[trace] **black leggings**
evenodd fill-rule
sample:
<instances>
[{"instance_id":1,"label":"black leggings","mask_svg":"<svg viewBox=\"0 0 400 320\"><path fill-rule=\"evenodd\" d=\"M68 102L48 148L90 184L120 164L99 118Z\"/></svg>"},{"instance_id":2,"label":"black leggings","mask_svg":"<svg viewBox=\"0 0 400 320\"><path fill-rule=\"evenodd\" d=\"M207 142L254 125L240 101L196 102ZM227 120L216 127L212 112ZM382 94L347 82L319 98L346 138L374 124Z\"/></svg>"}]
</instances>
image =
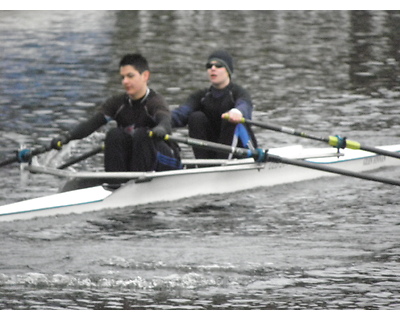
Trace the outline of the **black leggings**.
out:
<instances>
[{"instance_id":1,"label":"black leggings","mask_svg":"<svg viewBox=\"0 0 400 320\"><path fill-rule=\"evenodd\" d=\"M162 171L182 168L181 167L178 145L155 138L149 138L148 128L136 128L133 134L126 133L123 128L114 128L107 132L105 143L105 152L104 161L105 171L110 172L133 171Z\"/></svg>"},{"instance_id":2,"label":"black leggings","mask_svg":"<svg viewBox=\"0 0 400 320\"><path fill-rule=\"evenodd\" d=\"M206 115L201 111L194 111L189 117L188 123L189 131L189 136L193 138L214 142L227 145L232 145L236 124L226 121L219 121L213 124ZM229 154L203 149L204 148L193 147L193 152L196 159L227 159ZM253 145L256 145L256 141L252 132L248 130L252 139ZM239 140L238 147L245 147Z\"/></svg>"}]
</instances>

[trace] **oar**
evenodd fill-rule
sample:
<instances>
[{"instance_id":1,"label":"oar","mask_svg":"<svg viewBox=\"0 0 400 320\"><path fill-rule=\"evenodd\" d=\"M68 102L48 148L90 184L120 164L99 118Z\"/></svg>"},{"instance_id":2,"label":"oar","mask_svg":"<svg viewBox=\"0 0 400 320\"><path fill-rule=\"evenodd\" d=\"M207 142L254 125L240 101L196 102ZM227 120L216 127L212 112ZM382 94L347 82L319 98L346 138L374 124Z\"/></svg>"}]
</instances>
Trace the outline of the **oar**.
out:
<instances>
[{"instance_id":1,"label":"oar","mask_svg":"<svg viewBox=\"0 0 400 320\"><path fill-rule=\"evenodd\" d=\"M63 169L68 167L81 161L86 159L103 151L104 150L104 146L103 144L99 146L79 156L75 157L71 159L65 163L57 167L57 169Z\"/></svg>"},{"instance_id":2,"label":"oar","mask_svg":"<svg viewBox=\"0 0 400 320\"><path fill-rule=\"evenodd\" d=\"M17 151L15 156L0 162L0 167L16 162L22 163L25 162L29 162L32 158L32 157L46 152L51 150L52 149L50 146L46 147L47 146L43 146L33 149L25 149L18 151Z\"/></svg>"},{"instance_id":3,"label":"oar","mask_svg":"<svg viewBox=\"0 0 400 320\"><path fill-rule=\"evenodd\" d=\"M361 150L372 152L378 154L396 158L400 159L400 153L384 150L379 148L362 145L361 143L336 136L323 137L319 137L299 131L290 127L280 126L275 125L251 120L242 118L241 123L245 123L263 128L268 129L301 137L319 141L325 142L334 147L339 149L350 148L350 149Z\"/></svg>"},{"instance_id":4,"label":"oar","mask_svg":"<svg viewBox=\"0 0 400 320\"><path fill-rule=\"evenodd\" d=\"M253 157L256 161L265 162L272 162L281 163L318 170L362 179L400 186L400 181L392 179L378 177L363 173L359 173L337 168L326 166L328 165L316 164L305 161L285 158L275 155L269 154L267 150L257 149L253 151L247 149L225 145L193 138L184 138L167 135L163 139L180 143L184 143L189 145L220 152L231 153L239 157Z\"/></svg>"}]
</instances>

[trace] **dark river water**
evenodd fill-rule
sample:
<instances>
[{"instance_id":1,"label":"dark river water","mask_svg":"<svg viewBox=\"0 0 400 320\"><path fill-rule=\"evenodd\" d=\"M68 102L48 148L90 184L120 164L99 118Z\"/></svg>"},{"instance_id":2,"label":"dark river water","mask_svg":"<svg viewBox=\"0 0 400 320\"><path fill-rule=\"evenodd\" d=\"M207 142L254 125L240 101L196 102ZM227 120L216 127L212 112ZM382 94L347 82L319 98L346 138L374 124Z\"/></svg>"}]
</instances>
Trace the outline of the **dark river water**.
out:
<instances>
[{"instance_id":1,"label":"dark river water","mask_svg":"<svg viewBox=\"0 0 400 320\"><path fill-rule=\"evenodd\" d=\"M341 176L224 195L214 195L181 201L101 212L0 223L0 309L180 309L199 310L255 309L290 310L372 309L389 310L400 309L400 227L398 187ZM250 90L255 106L254 119L296 128L322 136L339 134L371 146L400 143L400 13L395 11L71 11L0 11L0 159L8 158L21 144L32 146L48 143L52 137L83 119L111 94L121 90L118 69L119 58L126 53L139 51L148 58L152 71L151 86L164 95L172 107L179 105L191 91L208 85L204 68L205 59L212 50L223 47L229 50L236 60L234 80ZM21 178L19 166L15 164L1 168L0 205L56 192L62 182L59 178L37 175ZM257 139L264 148L297 144L324 146L317 142L256 128ZM382 169L374 174L400 180L400 167ZM76 153L95 143L96 134L72 146L71 152ZM83 163L80 167L101 166L101 154Z\"/></svg>"}]
</instances>

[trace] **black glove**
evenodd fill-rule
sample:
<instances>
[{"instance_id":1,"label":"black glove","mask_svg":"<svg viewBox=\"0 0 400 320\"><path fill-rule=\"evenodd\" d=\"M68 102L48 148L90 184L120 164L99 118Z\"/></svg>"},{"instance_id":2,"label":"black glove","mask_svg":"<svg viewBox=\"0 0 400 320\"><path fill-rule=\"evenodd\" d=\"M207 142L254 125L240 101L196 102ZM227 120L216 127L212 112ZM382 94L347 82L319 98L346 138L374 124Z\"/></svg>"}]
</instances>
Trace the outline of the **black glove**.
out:
<instances>
[{"instance_id":1,"label":"black glove","mask_svg":"<svg viewBox=\"0 0 400 320\"><path fill-rule=\"evenodd\" d=\"M70 141L70 136L67 132L67 134L63 134L57 137L53 138L50 145L52 149L61 150L62 147Z\"/></svg>"},{"instance_id":2,"label":"black glove","mask_svg":"<svg viewBox=\"0 0 400 320\"><path fill-rule=\"evenodd\" d=\"M160 125L158 125L152 129L153 136L157 137L158 138L164 139L164 138L168 133L164 126Z\"/></svg>"}]
</instances>

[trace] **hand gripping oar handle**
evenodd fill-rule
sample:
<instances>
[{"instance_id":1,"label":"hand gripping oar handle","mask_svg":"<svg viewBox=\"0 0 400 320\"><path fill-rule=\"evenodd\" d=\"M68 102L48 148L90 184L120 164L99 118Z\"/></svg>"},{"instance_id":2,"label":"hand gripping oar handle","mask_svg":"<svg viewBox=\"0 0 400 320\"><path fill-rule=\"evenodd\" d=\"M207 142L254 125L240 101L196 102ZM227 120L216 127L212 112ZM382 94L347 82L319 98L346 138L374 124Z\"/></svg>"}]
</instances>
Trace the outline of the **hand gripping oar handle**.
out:
<instances>
[{"instance_id":1,"label":"hand gripping oar handle","mask_svg":"<svg viewBox=\"0 0 400 320\"><path fill-rule=\"evenodd\" d=\"M174 137L169 135L165 135L164 140L168 140L183 143L194 146L215 151L230 153L240 157L253 157L256 161L263 162L272 162L281 163L328 172L353 177L366 180L379 182L393 185L400 186L400 181L392 179L378 177L368 174L354 172L321 164L312 163L307 161L285 158L275 155L269 154L267 150L257 149L253 151L244 148L234 147L217 143L191 138Z\"/></svg>"},{"instance_id":2,"label":"hand gripping oar handle","mask_svg":"<svg viewBox=\"0 0 400 320\"><path fill-rule=\"evenodd\" d=\"M242 118L241 123L245 123L257 126L263 128L275 131L289 134L301 137L324 142L336 148L341 148L342 149L346 148L358 150L362 150L400 159L400 153L386 150L378 148L366 146L362 145L358 142L339 137L340 136L319 137L299 131L295 129L289 127L281 126L260 122Z\"/></svg>"}]
</instances>

